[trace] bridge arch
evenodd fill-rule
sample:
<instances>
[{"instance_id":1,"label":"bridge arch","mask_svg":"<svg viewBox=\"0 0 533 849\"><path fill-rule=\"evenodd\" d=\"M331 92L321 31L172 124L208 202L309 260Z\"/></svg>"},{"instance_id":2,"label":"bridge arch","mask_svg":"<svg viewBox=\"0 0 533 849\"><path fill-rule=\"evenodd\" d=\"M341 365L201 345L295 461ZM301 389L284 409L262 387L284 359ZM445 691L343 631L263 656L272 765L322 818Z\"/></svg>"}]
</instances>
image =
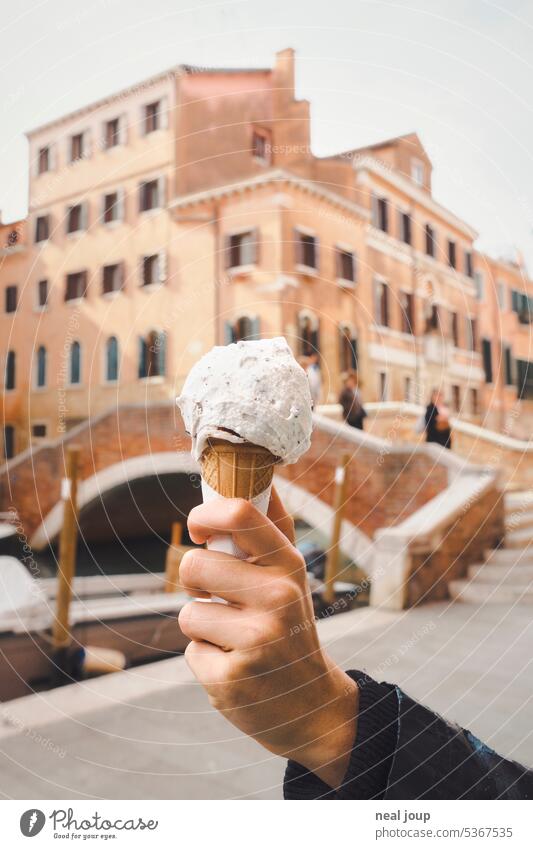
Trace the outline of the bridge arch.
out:
<instances>
[{"instance_id":1,"label":"bridge arch","mask_svg":"<svg viewBox=\"0 0 533 849\"><path fill-rule=\"evenodd\" d=\"M130 484L141 479L176 474L190 475L198 473L198 467L189 452L164 451L129 458L113 464L99 471L79 483L78 488L78 508L80 512L93 503L103 499L106 494L119 487ZM31 537L30 544L37 551L44 549L56 540L61 530L63 510L63 504L60 499L52 508Z\"/></svg>"}]
</instances>

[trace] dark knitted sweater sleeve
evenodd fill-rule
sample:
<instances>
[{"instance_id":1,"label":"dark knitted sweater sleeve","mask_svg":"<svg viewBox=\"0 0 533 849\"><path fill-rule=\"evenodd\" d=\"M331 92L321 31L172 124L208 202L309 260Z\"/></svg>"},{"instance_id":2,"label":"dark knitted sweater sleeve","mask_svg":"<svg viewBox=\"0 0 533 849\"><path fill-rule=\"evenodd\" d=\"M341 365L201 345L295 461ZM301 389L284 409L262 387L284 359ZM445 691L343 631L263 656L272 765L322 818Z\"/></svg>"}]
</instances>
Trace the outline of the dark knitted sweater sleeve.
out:
<instances>
[{"instance_id":1,"label":"dark knitted sweater sleeve","mask_svg":"<svg viewBox=\"0 0 533 849\"><path fill-rule=\"evenodd\" d=\"M395 686L387 684L379 684L364 673L350 670L347 674L359 685L359 708L357 720L357 734L346 774L341 786L334 791L316 776L294 761L289 761L285 775L284 792L285 799L376 799L383 798L396 744L398 729L398 700Z\"/></svg>"},{"instance_id":2,"label":"dark knitted sweater sleeve","mask_svg":"<svg viewBox=\"0 0 533 849\"><path fill-rule=\"evenodd\" d=\"M449 722L419 703L411 699L397 686L376 682L361 672L347 672L359 685L359 707L356 738L346 774L340 787L334 790L297 763L289 761L285 776L284 791L285 799L533 799L533 771L515 762L504 759L479 740L469 731Z\"/></svg>"}]
</instances>

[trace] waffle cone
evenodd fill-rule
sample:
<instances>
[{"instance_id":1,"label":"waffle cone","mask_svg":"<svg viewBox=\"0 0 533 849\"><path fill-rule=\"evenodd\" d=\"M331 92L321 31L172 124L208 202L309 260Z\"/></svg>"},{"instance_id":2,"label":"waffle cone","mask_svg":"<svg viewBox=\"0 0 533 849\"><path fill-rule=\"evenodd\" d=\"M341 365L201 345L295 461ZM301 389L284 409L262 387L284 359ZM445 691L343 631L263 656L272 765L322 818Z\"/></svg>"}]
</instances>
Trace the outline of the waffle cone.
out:
<instances>
[{"instance_id":1,"label":"waffle cone","mask_svg":"<svg viewBox=\"0 0 533 849\"><path fill-rule=\"evenodd\" d=\"M221 496L229 498L237 497L249 500L261 494L271 483L277 458L264 448L250 443L233 443L225 440L213 438L209 440L200 460L202 479Z\"/></svg>"}]
</instances>

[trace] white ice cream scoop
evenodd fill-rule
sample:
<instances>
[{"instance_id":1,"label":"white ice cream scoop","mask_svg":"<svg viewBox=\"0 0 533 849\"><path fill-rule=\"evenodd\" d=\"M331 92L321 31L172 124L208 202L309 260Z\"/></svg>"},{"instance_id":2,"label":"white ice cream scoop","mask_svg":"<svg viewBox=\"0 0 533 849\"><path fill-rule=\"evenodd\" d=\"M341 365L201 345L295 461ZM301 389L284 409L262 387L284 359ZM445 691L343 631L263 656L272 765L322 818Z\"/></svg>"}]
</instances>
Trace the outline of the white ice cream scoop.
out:
<instances>
[{"instance_id":1,"label":"white ice cream scoop","mask_svg":"<svg viewBox=\"0 0 533 849\"><path fill-rule=\"evenodd\" d=\"M284 464L294 463L309 448L312 428L312 402L307 375L295 360L285 338L278 337L270 340L243 341L228 345L214 347L193 366L185 382L182 393L177 399L187 431L191 434L193 456L199 461L209 437L216 437L235 442L247 442L264 447Z\"/></svg>"}]
</instances>

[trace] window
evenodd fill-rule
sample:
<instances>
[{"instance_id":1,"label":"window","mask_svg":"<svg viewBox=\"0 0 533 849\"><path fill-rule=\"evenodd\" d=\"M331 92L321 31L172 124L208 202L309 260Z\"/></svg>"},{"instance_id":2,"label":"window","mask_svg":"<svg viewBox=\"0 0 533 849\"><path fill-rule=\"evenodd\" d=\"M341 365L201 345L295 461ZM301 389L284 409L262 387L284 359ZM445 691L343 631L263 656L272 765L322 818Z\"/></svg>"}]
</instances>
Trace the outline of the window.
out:
<instances>
[{"instance_id":1,"label":"window","mask_svg":"<svg viewBox=\"0 0 533 849\"><path fill-rule=\"evenodd\" d=\"M120 118L115 118L105 122L104 133L104 144L106 149L113 148L121 143L120 124Z\"/></svg>"},{"instance_id":2,"label":"window","mask_svg":"<svg viewBox=\"0 0 533 849\"><path fill-rule=\"evenodd\" d=\"M339 354L340 352L339 363L341 372L354 371L358 370L358 363L357 340L355 332L349 325L341 325L339 329Z\"/></svg>"},{"instance_id":3,"label":"window","mask_svg":"<svg viewBox=\"0 0 533 849\"><path fill-rule=\"evenodd\" d=\"M413 159L411 162L411 176L413 181L419 186L423 186L425 181L425 170L423 162L419 160Z\"/></svg>"},{"instance_id":4,"label":"window","mask_svg":"<svg viewBox=\"0 0 533 849\"><path fill-rule=\"evenodd\" d=\"M258 246L257 230L253 229L248 231L230 235L227 239L226 258L226 268L235 268L257 264Z\"/></svg>"},{"instance_id":5,"label":"window","mask_svg":"<svg viewBox=\"0 0 533 849\"><path fill-rule=\"evenodd\" d=\"M452 268L456 269L457 265L456 247L456 243L452 240L448 240L447 247L448 245L448 263Z\"/></svg>"},{"instance_id":6,"label":"window","mask_svg":"<svg viewBox=\"0 0 533 849\"><path fill-rule=\"evenodd\" d=\"M504 377L505 385L509 386L514 384L512 347L508 345L504 345L503 349L504 367Z\"/></svg>"},{"instance_id":7,"label":"window","mask_svg":"<svg viewBox=\"0 0 533 849\"><path fill-rule=\"evenodd\" d=\"M389 295L388 286L385 282L374 280L374 292L375 314L375 320L378 325L385 326L389 326Z\"/></svg>"},{"instance_id":8,"label":"window","mask_svg":"<svg viewBox=\"0 0 533 849\"><path fill-rule=\"evenodd\" d=\"M378 385L379 401L383 402L387 400L388 394L388 381L386 372L380 372L378 378Z\"/></svg>"},{"instance_id":9,"label":"window","mask_svg":"<svg viewBox=\"0 0 533 849\"><path fill-rule=\"evenodd\" d=\"M353 252L337 247L335 251L336 275L337 279L344 282L354 283L356 278L355 256Z\"/></svg>"},{"instance_id":10,"label":"window","mask_svg":"<svg viewBox=\"0 0 533 849\"><path fill-rule=\"evenodd\" d=\"M140 338L139 343L139 357L138 374L139 378L157 377L165 375L166 363L166 333L154 330L150 332L146 338Z\"/></svg>"},{"instance_id":11,"label":"window","mask_svg":"<svg viewBox=\"0 0 533 849\"><path fill-rule=\"evenodd\" d=\"M429 305L429 311L426 316L426 332L430 332L434 330L440 330L440 312L438 304L433 303Z\"/></svg>"},{"instance_id":12,"label":"window","mask_svg":"<svg viewBox=\"0 0 533 849\"><path fill-rule=\"evenodd\" d=\"M425 229L425 251L427 255L431 257L435 257L436 251L436 235L434 229L430 224L426 224Z\"/></svg>"},{"instance_id":13,"label":"window","mask_svg":"<svg viewBox=\"0 0 533 849\"><path fill-rule=\"evenodd\" d=\"M481 271L477 270L474 273L474 280L476 291L476 298L479 302L484 300L484 277Z\"/></svg>"},{"instance_id":14,"label":"window","mask_svg":"<svg viewBox=\"0 0 533 849\"><path fill-rule=\"evenodd\" d=\"M166 278L166 254L163 252L143 257L141 261L141 286L147 286L163 284Z\"/></svg>"},{"instance_id":15,"label":"window","mask_svg":"<svg viewBox=\"0 0 533 849\"><path fill-rule=\"evenodd\" d=\"M407 213L400 210L398 222L399 222L399 236L400 240L409 245L412 243L412 228L411 215Z\"/></svg>"},{"instance_id":16,"label":"window","mask_svg":"<svg viewBox=\"0 0 533 849\"><path fill-rule=\"evenodd\" d=\"M49 239L49 217L50 216L46 215L36 217L35 226L35 242L38 243Z\"/></svg>"},{"instance_id":17,"label":"window","mask_svg":"<svg viewBox=\"0 0 533 849\"><path fill-rule=\"evenodd\" d=\"M239 341L248 341L260 339L260 321L259 317L241 316L234 322L227 322L225 337L226 344Z\"/></svg>"},{"instance_id":18,"label":"window","mask_svg":"<svg viewBox=\"0 0 533 849\"><path fill-rule=\"evenodd\" d=\"M87 288L87 272L85 271L78 272L67 274L66 280L65 301L69 301L79 299L86 296Z\"/></svg>"},{"instance_id":19,"label":"window","mask_svg":"<svg viewBox=\"0 0 533 849\"><path fill-rule=\"evenodd\" d=\"M11 390L15 389L16 383L16 355L14 350L7 351L5 373L5 390Z\"/></svg>"},{"instance_id":20,"label":"window","mask_svg":"<svg viewBox=\"0 0 533 849\"><path fill-rule=\"evenodd\" d=\"M465 250L464 255L464 272L468 277L473 277L473 260L471 252Z\"/></svg>"},{"instance_id":21,"label":"window","mask_svg":"<svg viewBox=\"0 0 533 849\"><path fill-rule=\"evenodd\" d=\"M159 208L162 206L163 195L162 188L162 179L153 179L153 180L142 182L139 187L139 205L140 211L146 211Z\"/></svg>"},{"instance_id":22,"label":"window","mask_svg":"<svg viewBox=\"0 0 533 849\"><path fill-rule=\"evenodd\" d=\"M401 292L400 297L402 332L410 334L415 334L414 321L414 297L412 293L408 292Z\"/></svg>"},{"instance_id":23,"label":"window","mask_svg":"<svg viewBox=\"0 0 533 849\"><path fill-rule=\"evenodd\" d=\"M454 347L459 347L460 343L459 334L459 320L457 312L450 312L450 333L453 343Z\"/></svg>"},{"instance_id":24,"label":"window","mask_svg":"<svg viewBox=\"0 0 533 849\"><path fill-rule=\"evenodd\" d=\"M271 152L272 148L271 143L271 137L269 132L265 130L254 130L252 136L252 153L254 158L265 164L270 164L271 160Z\"/></svg>"},{"instance_id":25,"label":"window","mask_svg":"<svg viewBox=\"0 0 533 849\"><path fill-rule=\"evenodd\" d=\"M318 269L318 242L315 236L296 230L295 233L295 262L297 266L313 269Z\"/></svg>"},{"instance_id":26,"label":"window","mask_svg":"<svg viewBox=\"0 0 533 849\"><path fill-rule=\"evenodd\" d=\"M470 388L470 409L472 414L477 416L479 409L478 390L475 388Z\"/></svg>"},{"instance_id":27,"label":"window","mask_svg":"<svg viewBox=\"0 0 533 849\"><path fill-rule=\"evenodd\" d=\"M533 363L527 361L516 359L516 366L517 388L519 399L533 399Z\"/></svg>"},{"instance_id":28,"label":"window","mask_svg":"<svg viewBox=\"0 0 533 849\"><path fill-rule=\"evenodd\" d=\"M404 378L404 402L412 402L412 379L409 375Z\"/></svg>"},{"instance_id":29,"label":"window","mask_svg":"<svg viewBox=\"0 0 533 849\"><path fill-rule=\"evenodd\" d=\"M299 353L302 356L308 356L319 352L320 347L319 340L319 321L313 316L303 313L298 316L298 331Z\"/></svg>"},{"instance_id":30,"label":"window","mask_svg":"<svg viewBox=\"0 0 533 849\"><path fill-rule=\"evenodd\" d=\"M119 347L117 338L113 336L106 341L105 362L105 378L107 382L115 382L118 380L119 360Z\"/></svg>"},{"instance_id":31,"label":"window","mask_svg":"<svg viewBox=\"0 0 533 849\"><path fill-rule=\"evenodd\" d=\"M79 134L72 135L70 141L70 162L73 163L82 159L86 154L86 147L84 133L77 133Z\"/></svg>"},{"instance_id":32,"label":"window","mask_svg":"<svg viewBox=\"0 0 533 849\"><path fill-rule=\"evenodd\" d=\"M78 232L87 228L87 205L84 203L78 203L67 208L67 233L69 234Z\"/></svg>"},{"instance_id":33,"label":"window","mask_svg":"<svg viewBox=\"0 0 533 849\"><path fill-rule=\"evenodd\" d=\"M15 429L13 425L5 424L3 431L3 447L4 459L8 460L12 458L15 454Z\"/></svg>"},{"instance_id":34,"label":"window","mask_svg":"<svg viewBox=\"0 0 533 849\"><path fill-rule=\"evenodd\" d=\"M123 192L115 191L103 196L102 203L102 216L103 222L107 224L116 221L123 220L124 216L124 211Z\"/></svg>"},{"instance_id":35,"label":"window","mask_svg":"<svg viewBox=\"0 0 533 849\"><path fill-rule=\"evenodd\" d=\"M32 423L31 430L32 438L37 439L41 439L46 438L47 434L47 425L43 423Z\"/></svg>"},{"instance_id":36,"label":"window","mask_svg":"<svg viewBox=\"0 0 533 849\"><path fill-rule=\"evenodd\" d=\"M452 388L452 407L455 412L459 412L461 405L461 393L459 385L452 385L451 390Z\"/></svg>"},{"instance_id":37,"label":"window","mask_svg":"<svg viewBox=\"0 0 533 849\"><path fill-rule=\"evenodd\" d=\"M102 290L104 294L119 291L123 288L123 268L121 263L118 263L104 266L102 272Z\"/></svg>"},{"instance_id":38,"label":"window","mask_svg":"<svg viewBox=\"0 0 533 849\"><path fill-rule=\"evenodd\" d=\"M482 357L483 365L485 376L485 381L489 384L493 382L492 362L491 343L489 339L484 338L482 341Z\"/></svg>"},{"instance_id":39,"label":"window","mask_svg":"<svg viewBox=\"0 0 533 849\"><path fill-rule=\"evenodd\" d=\"M516 290L512 290L511 297L512 309L517 314L519 322L522 324L530 324L533 311L533 299L526 294Z\"/></svg>"},{"instance_id":40,"label":"window","mask_svg":"<svg viewBox=\"0 0 533 849\"><path fill-rule=\"evenodd\" d=\"M37 172L39 175L44 173L50 170L50 150L48 146L46 146L39 149L38 155Z\"/></svg>"},{"instance_id":41,"label":"window","mask_svg":"<svg viewBox=\"0 0 533 849\"><path fill-rule=\"evenodd\" d=\"M44 309L48 304L48 280L44 279L37 282L37 307L40 309Z\"/></svg>"},{"instance_id":42,"label":"window","mask_svg":"<svg viewBox=\"0 0 533 849\"><path fill-rule=\"evenodd\" d=\"M36 355L36 373L35 384L37 388L43 388L46 386L47 374L47 354L45 346L39 346Z\"/></svg>"},{"instance_id":43,"label":"window","mask_svg":"<svg viewBox=\"0 0 533 849\"><path fill-rule=\"evenodd\" d=\"M388 232L388 202L386 198L379 198L373 195L372 198L372 221L373 225L384 232Z\"/></svg>"},{"instance_id":44,"label":"window","mask_svg":"<svg viewBox=\"0 0 533 849\"><path fill-rule=\"evenodd\" d=\"M157 130L161 127L161 101L158 100L144 106L144 133L148 134Z\"/></svg>"},{"instance_id":45,"label":"window","mask_svg":"<svg viewBox=\"0 0 533 849\"><path fill-rule=\"evenodd\" d=\"M475 351L477 347L476 330L476 320L470 317L466 317L466 337L467 349L471 351Z\"/></svg>"},{"instance_id":46,"label":"window","mask_svg":"<svg viewBox=\"0 0 533 849\"><path fill-rule=\"evenodd\" d=\"M17 308L18 296L18 289L17 285L8 285L5 290L5 313L12 313L16 312Z\"/></svg>"},{"instance_id":47,"label":"window","mask_svg":"<svg viewBox=\"0 0 533 849\"><path fill-rule=\"evenodd\" d=\"M77 341L73 341L70 348L69 357L69 384L73 386L81 384L81 344Z\"/></svg>"}]
</instances>

